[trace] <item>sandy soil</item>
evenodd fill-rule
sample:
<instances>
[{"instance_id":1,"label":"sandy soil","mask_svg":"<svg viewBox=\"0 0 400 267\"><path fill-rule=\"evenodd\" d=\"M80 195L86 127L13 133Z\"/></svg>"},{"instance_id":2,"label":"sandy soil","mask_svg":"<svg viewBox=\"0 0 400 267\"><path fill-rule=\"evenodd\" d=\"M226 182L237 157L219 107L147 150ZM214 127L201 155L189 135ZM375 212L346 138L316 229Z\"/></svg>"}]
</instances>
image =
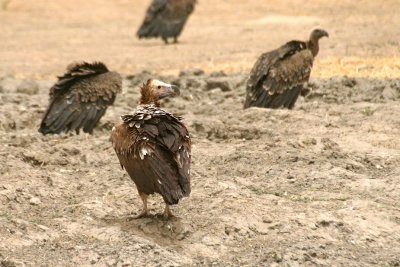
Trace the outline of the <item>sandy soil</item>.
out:
<instances>
[{"instance_id":1,"label":"sandy soil","mask_svg":"<svg viewBox=\"0 0 400 267\"><path fill-rule=\"evenodd\" d=\"M76 0L62 1L37 0L33 2L21 0L11 0L6 10L0 12L0 73L23 77L45 78L50 79L64 71L67 62L74 60L101 60L122 73L129 74L146 69L176 75L182 69L196 67L210 71L224 70L229 72L247 71L260 53L274 48L291 39L304 39L309 36L310 29L317 25L326 28L330 34L330 39L321 43L321 51L314 69L314 75L328 77L341 74L356 76L396 77L400 67L400 17L400 5L398 0L387 0L383 1L363 0L358 1L346 0L333 1L311 0L305 4L304 0L267 1L253 0L200 0L195 12L180 39L182 44L166 46L159 39L146 42L137 40L134 35L142 20L149 1L116 0L110 1L102 0L80 1Z\"/></svg>"},{"instance_id":2,"label":"sandy soil","mask_svg":"<svg viewBox=\"0 0 400 267\"><path fill-rule=\"evenodd\" d=\"M201 0L178 45L164 46L158 39L140 43L132 36L148 2L114 1L52 1L39 0L34 2L12 0L6 9L0 12L0 58L0 266L346 266L400 266L400 123L398 102L400 95L399 5L397 1L337 1L329 6L325 1L311 0L305 7L302 1L211 1ZM176 218L165 222L159 215L163 210L162 198L155 196L149 201L153 217L130 221L125 220L127 215L142 208L135 187L119 164L108 140L112 126L119 116L132 111L138 100L138 85L150 76L178 84L182 89L182 97L166 101L165 108L184 117L193 138L192 178L193 190L191 196L172 208ZM125 74L124 93L118 96L115 105L109 109L93 136L83 135L40 136L36 131L47 102L48 89L70 61L75 59L103 60L113 69ZM332 38L323 41L311 81L312 92L298 101L294 110L242 109L247 73L258 54L292 38L302 38L318 23L329 30Z\"/></svg>"}]
</instances>

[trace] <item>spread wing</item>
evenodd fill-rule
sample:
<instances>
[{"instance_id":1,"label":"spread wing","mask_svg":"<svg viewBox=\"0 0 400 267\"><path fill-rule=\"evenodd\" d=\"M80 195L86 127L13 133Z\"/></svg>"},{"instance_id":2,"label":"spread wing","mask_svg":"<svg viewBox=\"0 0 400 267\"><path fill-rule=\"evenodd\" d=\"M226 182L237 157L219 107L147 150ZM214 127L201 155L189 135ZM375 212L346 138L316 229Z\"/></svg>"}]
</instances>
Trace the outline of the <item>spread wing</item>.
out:
<instances>
[{"instance_id":1,"label":"spread wing","mask_svg":"<svg viewBox=\"0 0 400 267\"><path fill-rule=\"evenodd\" d=\"M289 108L293 107L304 85L309 79L313 62L313 57L311 53L306 47L305 42L293 41L288 43L276 50L263 54L258 60L252 70L247 84L246 93L245 108L253 106L271 108L277 108L282 107Z\"/></svg>"},{"instance_id":2,"label":"spread wing","mask_svg":"<svg viewBox=\"0 0 400 267\"><path fill-rule=\"evenodd\" d=\"M71 66L68 70L67 73L60 77L58 82L50 89L50 102L40 125L39 132L46 134L53 133L58 134L64 131L74 130L79 131L82 127L84 132L91 133L98 122L105 112L108 106L114 102L117 93L121 91L122 85L122 81L121 76L117 73L108 71L103 63L90 64L86 63Z\"/></svg>"},{"instance_id":3,"label":"spread wing","mask_svg":"<svg viewBox=\"0 0 400 267\"><path fill-rule=\"evenodd\" d=\"M178 203L179 199L190 194L191 189L190 184L190 171L191 143L188 131L181 121L177 118L160 110L161 113L156 114L152 112L137 113L133 115L127 115L122 117L124 122L113 129L110 139L117 154L121 164L126 170L137 186L139 191L148 194L156 192L162 195L166 203L170 204L174 204Z\"/></svg>"}]
</instances>

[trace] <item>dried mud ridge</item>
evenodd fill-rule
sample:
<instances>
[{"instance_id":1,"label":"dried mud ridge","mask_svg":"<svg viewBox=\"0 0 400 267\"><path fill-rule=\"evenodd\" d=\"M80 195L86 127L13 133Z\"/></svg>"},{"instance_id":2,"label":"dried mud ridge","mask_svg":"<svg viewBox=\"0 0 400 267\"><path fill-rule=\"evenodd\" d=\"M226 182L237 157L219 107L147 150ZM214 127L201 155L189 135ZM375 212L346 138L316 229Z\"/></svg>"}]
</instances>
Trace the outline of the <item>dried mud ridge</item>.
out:
<instances>
[{"instance_id":1,"label":"dried mud ridge","mask_svg":"<svg viewBox=\"0 0 400 267\"><path fill-rule=\"evenodd\" d=\"M400 198L399 177L400 169L399 108L400 79L381 80L345 77L326 79L312 79L307 97L301 97L293 110L242 109L246 78L245 74L227 75L222 72L206 74L200 70L185 70L178 76L163 77L147 72L127 76L124 81L124 93L118 96L114 106L109 108L93 136L68 134L43 137L36 132L47 101L48 90L54 81L17 80L12 77L0 77L0 266L300 266L400 266ZM130 112L137 104L139 94L138 85L150 77L157 78L180 85L183 95L164 103L166 109L185 118L193 138L192 195L172 208L177 217L167 222L160 216L163 206L161 197L152 197L150 201L152 217L130 221L125 218L132 212L138 212L141 204L133 184L122 170L108 140L110 129L120 115Z\"/></svg>"}]
</instances>

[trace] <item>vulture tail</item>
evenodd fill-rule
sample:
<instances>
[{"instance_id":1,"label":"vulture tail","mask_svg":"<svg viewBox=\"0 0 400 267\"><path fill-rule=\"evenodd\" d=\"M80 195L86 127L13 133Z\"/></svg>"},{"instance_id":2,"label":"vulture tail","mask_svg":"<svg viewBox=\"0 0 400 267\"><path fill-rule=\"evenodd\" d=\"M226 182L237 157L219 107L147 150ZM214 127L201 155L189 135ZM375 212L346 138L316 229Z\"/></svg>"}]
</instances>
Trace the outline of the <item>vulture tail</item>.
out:
<instances>
[{"instance_id":1,"label":"vulture tail","mask_svg":"<svg viewBox=\"0 0 400 267\"><path fill-rule=\"evenodd\" d=\"M64 128L68 118L72 115L73 112L70 112L68 106L66 102L64 102L59 105L57 104L52 103L43 118L39 128L38 131L44 135L49 134L58 134L62 132Z\"/></svg>"},{"instance_id":2,"label":"vulture tail","mask_svg":"<svg viewBox=\"0 0 400 267\"><path fill-rule=\"evenodd\" d=\"M47 125L43 124L42 124L38 130L38 131L44 135L52 133L54 133L52 129L50 129Z\"/></svg>"},{"instance_id":3,"label":"vulture tail","mask_svg":"<svg viewBox=\"0 0 400 267\"><path fill-rule=\"evenodd\" d=\"M298 86L292 89L292 93L290 99L285 105L288 109L292 109L294 106L298 98L298 97L303 89L303 86Z\"/></svg>"},{"instance_id":4,"label":"vulture tail","mask_svg":"<svg viewBox=\"0 0 400 267\"><path fill-rule=\"evenodd\" d=\"M271 103L269 107L272 108L278 108L282 107L291 109L292 108L293 108L296 101L300 92L302 87L301 86L297 86L287 90L281 94L274 96L274 98Z\"/></svg>"},{"instance_id":5,"label":"vulture tail","mask_svg":"<svg viewBox=\"0 0 400 267\"><path fill-rule=\"evenodd\" d=\"M142 24L137 33L137 36L139 39L144 38L153 37L157 37L161 35L162 29L162 24L157 20L153 20Z\"/></svg>"}]
</instances>

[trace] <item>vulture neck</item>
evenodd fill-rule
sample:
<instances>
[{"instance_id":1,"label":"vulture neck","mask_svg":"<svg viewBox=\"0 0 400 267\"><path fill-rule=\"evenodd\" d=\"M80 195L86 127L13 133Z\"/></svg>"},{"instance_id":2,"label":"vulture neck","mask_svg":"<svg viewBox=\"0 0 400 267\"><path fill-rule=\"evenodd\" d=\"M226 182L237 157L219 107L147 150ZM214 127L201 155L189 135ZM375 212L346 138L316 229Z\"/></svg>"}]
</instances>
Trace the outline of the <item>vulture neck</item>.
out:
<instances>
[{"instance_id":1,"label":"vulture neck","mask_svg":"<svg viewBox=\"0 0 400 267\"><path fill-rule=\"evenodd\" d=\"M153 94L152 90L150 89L149 89L146 85L141 88L141 92L140 105L148 105L153 104L157 107L160 107L160 103L159 98L158 96Z\"/></svg>"},{"instance_id":2,"label":"vulture neck","mask_svg":"<svg viewBox=\"0 0 400 267\"><path fill-rule=\"evenodd\" d=\"M319 39L314 37L311 37L309 41L308 40L307 45L308 49L312 52L313 57L316 57L319 51Z\"/></svg>"}]
</instances>

